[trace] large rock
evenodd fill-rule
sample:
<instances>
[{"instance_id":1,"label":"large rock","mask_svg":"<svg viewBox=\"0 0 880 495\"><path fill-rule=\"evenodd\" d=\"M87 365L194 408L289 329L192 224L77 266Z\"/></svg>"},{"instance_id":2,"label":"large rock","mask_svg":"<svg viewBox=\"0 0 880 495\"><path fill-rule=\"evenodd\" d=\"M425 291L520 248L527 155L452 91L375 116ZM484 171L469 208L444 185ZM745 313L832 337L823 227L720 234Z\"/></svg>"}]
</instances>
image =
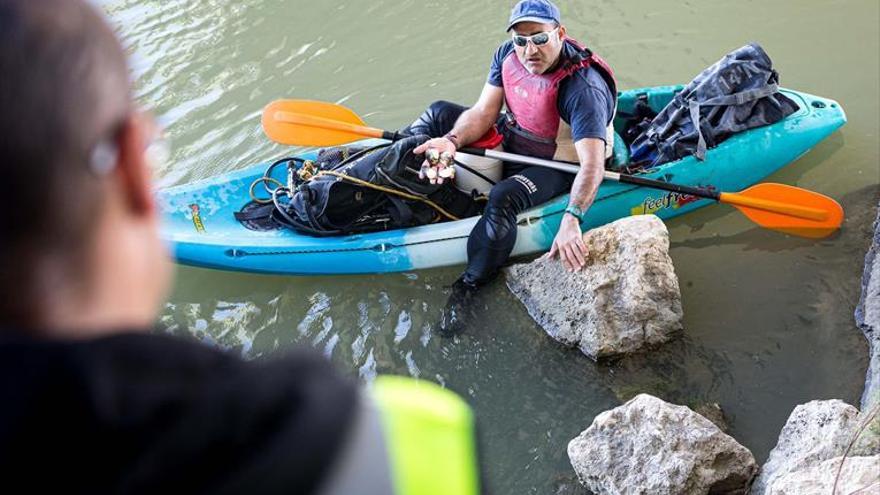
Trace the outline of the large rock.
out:
<instances>
[{"instance_id":1,"label":"large rock","mask_svg":"<svg viewBox=\"0 0 880 495\"><path fill-rule=\"evenodd\" d=\"M650 494L654 495L715 494L744 494L757 469L754 457L748 450L716 427L713 423L686 407L673 405L646 394L641 394L623 405L597 416L590 427L568 444L568 456L579 478L590 490L599 494Z\"/></svg>"},{"instance_id":2,"label":"large rock","mask_svg":"<svg viewBox=\"0 0 880 495\"><path fill-rule=\"evenodd\" d=\"M855 313L856 322L864 332L869 342L870 358L865 388L861 403L861 409L866 412L880 405L880 254L880 209L878 209L878 216L874 224L874 234L872 244L867 253L862 280L862 290L860 300Z\"/></svg>"},{"instance_id":3,"label":"large rock","mask_svg":"<svg viewBox=\"0 0 880 495\"><path fill-rule=\"evenodd\" d=\"M795 472L815 467L826 461L843 455L860 424L859 410L839 400L826 400L814 401L796 407L788 419L780 434L778 442L761 471L752 488L752 493L757 495L777 493L770 489L779 478ZM849 454L856 455L863 449L859 449Z\"/></svg>"},{"instance_id":4,"label":"large rock","mask_svg":"<svg viewBox=\"0 0 880 495\"><path fill-rule=\"evenodd\" d=\"M531 316L555 339L569 346L575 346L593 359L636 351L668 341L682 329L682 312L680 289L668 251L669 247L668 232L662 221L654 215L628 217L589 231L583 236L588 252L587 266L579 272L567 273L559 261L543 257L531 263L515 265L507 269L507 286L523 302Z\"/></svg>"},{"instance_id":5,"label":"large rock","mask_svg":"<svg viewBox=\"0 0 880 495\"><path fill-rule=\"evenodd\" d=\"M842 494L853 495L875 495L880 493L880 455L869 457L846 457L841 468L841 456L801 470L787 473L774 479L767 492L776 495ZM835 482L837 483L835 492Z\"/></svg>"}]
</instances>

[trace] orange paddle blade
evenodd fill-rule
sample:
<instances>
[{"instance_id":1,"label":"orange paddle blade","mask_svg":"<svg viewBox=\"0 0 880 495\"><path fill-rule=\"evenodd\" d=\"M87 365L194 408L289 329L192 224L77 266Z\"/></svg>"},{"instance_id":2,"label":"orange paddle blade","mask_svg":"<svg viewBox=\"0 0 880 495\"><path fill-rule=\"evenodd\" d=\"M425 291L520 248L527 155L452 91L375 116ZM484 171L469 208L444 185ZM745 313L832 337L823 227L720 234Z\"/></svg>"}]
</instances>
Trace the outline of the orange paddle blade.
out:
<instances>
[{"instance_id":1,"label":"orange paddle blade","mask_svg":"<svg viewBox=\"0 0 880 495\"><path fill-rule=\"evenodd\" d=\"M761 183L738 193L721 193L719 201L733 205L751 220L763 227L807 238L825 238L839 229L844 217L843 209L834 199L818 193L789 185L773 183Z\"/></svg>"},{"instance_id":2,"label":"orange paddle blade","mask_svg":"<svg viewBox=\"0 0 880 495\"><path fill-rule=\"evenodd\" d=\"M276 100L265 107L262 117L262 127L269 138L281 144L307 146L332 146L348 143L368 137L382 137L382 130L366 127L364 121L353 111L341 105L317 101L316 100Z\"/></svg>"}]
</instances>

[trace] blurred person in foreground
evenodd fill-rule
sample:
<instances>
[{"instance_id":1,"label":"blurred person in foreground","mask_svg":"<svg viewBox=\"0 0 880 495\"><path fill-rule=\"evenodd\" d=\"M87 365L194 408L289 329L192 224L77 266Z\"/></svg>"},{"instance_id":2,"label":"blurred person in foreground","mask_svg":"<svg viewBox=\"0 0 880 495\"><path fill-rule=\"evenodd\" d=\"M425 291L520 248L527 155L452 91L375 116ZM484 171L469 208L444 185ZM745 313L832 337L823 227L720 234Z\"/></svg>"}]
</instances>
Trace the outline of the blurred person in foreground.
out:
<instances>
[{"instance_id":1,"label":"blurred person in foreground","mask_svg":"<svg viewBox=\"0 0 880 495\"><path fill-rule=\"evenodd\" d=\"M0 0L0 342L0 480L36 493L475 493L478 489L470 410L457 396L431 385L392 378L380 379L369 394L338 374L321 357L303 349L273 361L249 362L190 341L150 332L173 276L158 234L158 214L151 190L148 153L156 136L154 124L134 105L123 48L100 15L83 0Z\"/></svg>"}]
</instances>

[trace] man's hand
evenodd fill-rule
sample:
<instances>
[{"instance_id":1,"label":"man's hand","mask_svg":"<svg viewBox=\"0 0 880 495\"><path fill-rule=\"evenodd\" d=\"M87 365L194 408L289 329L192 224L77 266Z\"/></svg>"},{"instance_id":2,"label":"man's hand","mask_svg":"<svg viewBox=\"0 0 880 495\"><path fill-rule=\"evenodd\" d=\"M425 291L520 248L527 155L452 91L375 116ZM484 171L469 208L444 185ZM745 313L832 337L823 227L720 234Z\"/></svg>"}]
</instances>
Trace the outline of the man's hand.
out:
<instances>
[{"instance_id":1,"label":"man's hand","mask_svg":"<svg viewBox=\"0 0 880 495\"><path fill-rule=\"evenodd\" d=\"M600 184L603 180L605 144L604 140L593 138L584 138L575 142L575 146L581 167L576 176L571 190L570 205L580 211L581 215L587 211L594 200ZM552 258L558 254L565 268L570 271L581 270L586 264L587 249L582 238L579 219L574 215L566 212L563 217L558 232L548 255Z\"/></svg>"},{"instance_id":2,"label":"man's hand","mask_svg":"<svg viewBox=\"0 0 880 495\"><path fill-rule=\"evenodd\" d=\"M583 241L579 220L573 215L566 213L563 217L559 230L555 238L549 254L550 258L555 258L557 253L566 270L571 271L577 271L583 268L586 264L587 249Z\"/></svg>"},{"instance_id":3,"label":"man's hand","mask_svg":"<svg viewBox=\"0 0 880 495\"><path fill-rule=\"evenodd\" d=\"M431 184L442 184L445 178L452 178L453 167L453 160L456 150L456 146L451 140L444 137L430 139L413 150L413 154L422 154L428 152L425 160L422 165L419 175L421 179L427 178ZM436 161L431 159L429 150L436 150ZM444 153L448 154L448 160L438 160Z\"/></svg>"}]
</instances>

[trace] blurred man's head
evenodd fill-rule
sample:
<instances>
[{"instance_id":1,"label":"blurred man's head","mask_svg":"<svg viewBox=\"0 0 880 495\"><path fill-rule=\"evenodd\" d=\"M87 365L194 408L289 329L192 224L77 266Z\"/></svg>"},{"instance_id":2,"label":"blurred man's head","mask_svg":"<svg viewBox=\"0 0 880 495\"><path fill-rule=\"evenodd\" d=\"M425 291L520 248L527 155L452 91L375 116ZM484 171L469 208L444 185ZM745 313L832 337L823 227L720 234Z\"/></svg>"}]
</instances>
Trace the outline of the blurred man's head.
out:
<instances>
[{"instance_id":1,"label":"blurred man's head","mask_svg":"<svg viewBox=\"0 0 880 495\"><path fill-rule=\"evenodd\" d=\"M82 0L0 0L0 231L0 326L67 331L76 328L110 331L114 327L147 325L154 317L167 283L168 271L156 230L156 214L143 152L150 138L149 122L133 106L125 55L119 42L99 14Z\"/></svg>"}]
</instances>

